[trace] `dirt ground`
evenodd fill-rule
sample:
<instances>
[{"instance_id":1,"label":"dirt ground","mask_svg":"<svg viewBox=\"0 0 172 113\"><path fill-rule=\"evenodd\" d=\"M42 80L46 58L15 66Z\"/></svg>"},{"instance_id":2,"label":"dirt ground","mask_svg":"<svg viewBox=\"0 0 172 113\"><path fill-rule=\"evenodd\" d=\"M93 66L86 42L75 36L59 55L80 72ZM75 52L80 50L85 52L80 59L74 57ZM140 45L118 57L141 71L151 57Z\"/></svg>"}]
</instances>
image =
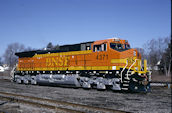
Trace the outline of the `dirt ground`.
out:
<instances>
[{"instance_id":1,"label":"dirt ground","mask_svg":"<svg viewBox=\"0 0 172 113\"><path fill-rule=\"evenodd\" d=\"M163 87L152 87L151 92L146 94L140 93L126 93L107 91L97 91L96 89L86 90L85 90L81 88L77 89L71 88L53 87L47 86L29 85L19 84L13 83L3 79L7 77L1 76L0 77L0 91L10 92L17 93L25 95L47 98L55 100L63 101L82 104L99 107L104 108L108 108L117 110L121 110L129 112L150 113L171 113L171 88ZM27 110L27 106L17 105L17 108L20 113L25 113L21 111L27 111ZM0 111L3 111L6 106L5 105L0 105ZM52 112L46 110L40 111L42 110L35 110L38 112ZM10 102L6 105L11 104ZM33 112L35 109L34 107Z\"/></svg>"},{"instance_id":2,"label":"dirt ground","mask_svg":"<svg viewBox=\"0 0 172 113\"><path fill-rule=\"evenodd\" d=\"M172 76L168 76L168 77L164 75L152 75L151 77L153 82L172 82L171 77Z\"/></svg>"}]
</instances>

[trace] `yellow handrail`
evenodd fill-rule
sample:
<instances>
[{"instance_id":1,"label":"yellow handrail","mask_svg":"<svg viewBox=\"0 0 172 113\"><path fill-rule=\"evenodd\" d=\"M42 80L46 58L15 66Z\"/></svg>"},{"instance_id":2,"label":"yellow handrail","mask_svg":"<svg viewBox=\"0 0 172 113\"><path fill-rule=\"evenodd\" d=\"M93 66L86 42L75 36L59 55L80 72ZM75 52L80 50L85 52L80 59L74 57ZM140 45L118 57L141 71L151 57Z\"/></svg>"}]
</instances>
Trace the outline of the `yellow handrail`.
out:
<instances>
[{"instance_id":1,"label":"yellow handrail","mask_svg":"<svg viewBox=\"0 0 172 113\"><path fill-rule=\"evenodd\" d=\"M122 71L121 72L121 84L122 82L122 74L125 69L128 65L128 60L126 58L126 64Z\"/></svg>"},{"instance_id":2,"label":"yellow handrail","mask_svg":"<svg viewBox=\"0 0 172 113\"><path fill-rule=\"evenodd\" d=\"M131 68L136 62L138 59L135 59L135 61L133 63L129 68L127 72L127 79L129 79L128 76L128 74Z\"/></svg>"}]
</instances>

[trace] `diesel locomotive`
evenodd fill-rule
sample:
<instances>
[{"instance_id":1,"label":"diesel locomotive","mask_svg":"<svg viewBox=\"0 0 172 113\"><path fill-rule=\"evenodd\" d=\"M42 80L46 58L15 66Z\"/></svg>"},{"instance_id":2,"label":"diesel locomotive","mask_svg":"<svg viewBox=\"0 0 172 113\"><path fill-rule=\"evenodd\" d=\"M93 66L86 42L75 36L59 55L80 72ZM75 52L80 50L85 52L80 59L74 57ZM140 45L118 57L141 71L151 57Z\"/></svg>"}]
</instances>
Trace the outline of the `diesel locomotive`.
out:
<instances>
[{"instance_id":1,"label":"diesel locomotive","mask_svg":"<svg viewBox=\"0 0 172 113\"><path fill-rule=\"evenodd\" d=\"M141 54L135 49L130 48L130 45L127 40L123 40L118 38L112 38L110 39L102 40L87 42L76 44L59 46L59 50L41 50L21 52L15 53L18 57L18 63L13 71L12 75L12 79L14 82L28 84L47 84L61 86L65 86L80 87L88 89L92 88L96 88L99 90L103 90L107 89L125 91L142 92L146 92L150 90L150 82L151 76L149 70L147 70L147 62L145 59L143 65L141 59Z\"/></svg>"}]
</instances>

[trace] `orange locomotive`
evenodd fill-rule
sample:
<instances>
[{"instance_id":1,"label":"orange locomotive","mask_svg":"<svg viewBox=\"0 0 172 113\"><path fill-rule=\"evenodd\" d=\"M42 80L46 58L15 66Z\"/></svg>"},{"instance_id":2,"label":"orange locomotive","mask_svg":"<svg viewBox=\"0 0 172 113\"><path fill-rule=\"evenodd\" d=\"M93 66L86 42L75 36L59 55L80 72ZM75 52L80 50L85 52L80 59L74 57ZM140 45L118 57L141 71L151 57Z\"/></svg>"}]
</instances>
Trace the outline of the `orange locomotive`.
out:
<instances>
[{"instance_id":1,"label":"orange locomotive","mask_svg":"<svg viewBox=\"0 0 172 113\"><path fill-rule=\"evenodd\" d=\"M145 59L144 62L144 67L142 67L141 62L141 56L139 52L135 49L131 49L128 41L115 38L110 39L102 40L92 42L88 42L77 44L60 46L58 50L49 51L47 50L42 50L16 53L17 56L19 56L18 65L15 71L13 78L17 83L34 84L44 84L67 85L72 85L77 87L90 88L95 88L103 90L104 89L110 88L113 90L127 90L139 92L140 91L147 91L151 88L149 87L150 75L147 69L147 64Z\"/></svg>"}]
</instances>

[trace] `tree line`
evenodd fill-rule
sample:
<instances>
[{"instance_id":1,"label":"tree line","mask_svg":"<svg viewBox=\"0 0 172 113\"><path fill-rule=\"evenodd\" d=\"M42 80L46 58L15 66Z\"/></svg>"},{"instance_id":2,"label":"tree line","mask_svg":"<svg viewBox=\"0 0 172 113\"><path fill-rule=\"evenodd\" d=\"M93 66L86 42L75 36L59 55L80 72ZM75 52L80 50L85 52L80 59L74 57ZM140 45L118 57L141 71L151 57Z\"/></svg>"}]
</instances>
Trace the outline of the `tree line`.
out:
<instances>
[{"instance_id":1,"label":"tree line","mask_svg":"<svg viewBox=\"0 0 172 113\"><path fill-rule=\"evenodd\" d=\"M12 43L8 45L5 51L5 52L1 58L0 56L0 66L4 65L2 64L7 64L10 68L11 69L15 66L18 61L18 57L14 54L18 52L29 51L31 51L38 50L30 47L26 47L22 44L18 43ZM59 45L57 44L58 45L54 45L50 42L49 42L46 47L38 49L41 50L57 50L59 49Z\"/></svg>"},{"instance_id":2,"label":"tree line","mask_svg":"<svg viewBox=\"0 0 172 113\"><path fill-rule=\"evenodd\" d=\"M151 67L151 68L153 71L156 66L158 69L159 74L166 74L164 75L169 76L171 73L172 68L171 63L172 62L171 47L170 37L166 37L164 38L152 39L148 41L145 44L144 43L142 48L137 48L140 53L141 53L142 57L142 59L147 59L149 67Z\"/></svg>"},{"instance_id":3,"label":"tree line","mask_svg":"<svg viewBox=\"0 0 172 113\"><path fill-rule=\"evenodd\" d=\"M142 59L147 59L149 67L154 68L154 66L158 66L159 70L159 73L166 74L164 75L169 76L171 73L172 66L171 65L172 60L171 51L171 46L170 37L166 37L164 38L152 39L148 41L145 44L144 43L142 48L136 48L141 54L142 55ZM30 47L26 47L22 44L17 43L13 43L8 45L2 58L0 56L0 65L5 64L12 68L15 64L16 66L17 60L18 59L15 55L16 51L17 52L27 51L36 50ZM53 45L50 41L46 46L45 48L41 48L41 50L57 50L59 49L59 45ZM1 59L4 58L3 60ZM156 64L159 63L158 65Z\"/></svg>"}]
</instances>

